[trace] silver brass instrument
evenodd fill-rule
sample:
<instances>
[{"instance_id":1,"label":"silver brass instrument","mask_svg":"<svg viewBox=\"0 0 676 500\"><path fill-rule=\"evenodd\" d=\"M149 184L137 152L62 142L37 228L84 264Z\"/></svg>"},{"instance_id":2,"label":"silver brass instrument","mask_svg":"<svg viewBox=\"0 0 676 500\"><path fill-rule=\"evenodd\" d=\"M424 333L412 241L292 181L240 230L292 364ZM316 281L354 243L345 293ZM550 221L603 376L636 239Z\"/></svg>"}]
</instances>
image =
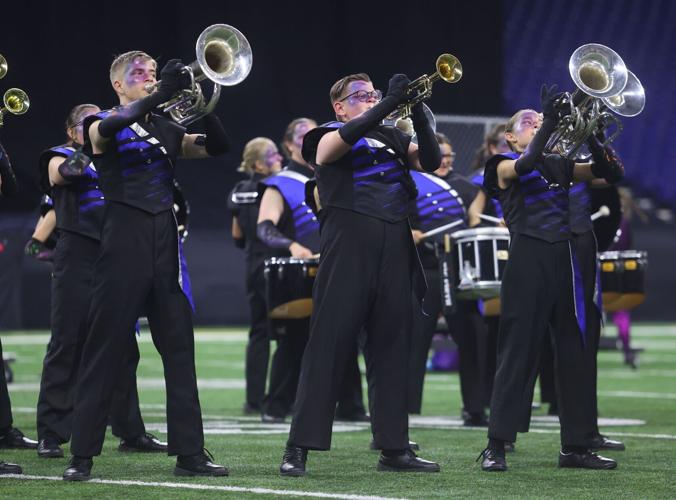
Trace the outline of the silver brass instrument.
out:
<instances>
[{"instance_id":1,"label":"silver brass instrument","mask_svg":"<svg viewBox=\"0 0 676 500\"><path fill-rule=\"evenodd\" d=\"M415 132L411 118L409 117L391 119L388 115L383 121L383 125L388 125L393 126L399 129L407 135L411 137L411 142L417 144L417 136ZM422 106L427 119L433 129L436 133L436 120L432 111L427 105L423 103Z\"/></svg>"},{"instance_id":2,"label":"silver brass instrument","mask_svg":"<svg viewBox=\"0 0 676 500\"><path fill-rule=\"evenodd\" d=\"M30 101L27 95L23 90L16 88L10 88L3 94L3 102L4 106L0 108L0 126L4 125L4 114L8 112L15 115L20 115L26 113L30 106ZM4 78L8 71L8 65L6 59L0 54L0 79Z\"/></svg>"},{"instance_id":3,"label":"silver brass instrument","mask_svg":"<svg viewBox=\"0 0 676 500\"><path fill-rule=\"evenodd\" d=\"M180 91L171 99L159 106L177 122L183 125L187 125L199 119L212 111L215 107L219 99L221 86L235 86L247 78L252 66L252 52L248 41L240 31L233 27L225 24L215 24L206 28L200 35L196 43L196 60L184 68L191 81L190 87ZM213 83L213 90L210 98L207 103L199 82L209 78ZM146 86L146 91L151 92L160 82Z\"/></svg>"},{"instance_id":4,"label":"silver brass instrument","mask_svg":"<svg viewBox=\"0 0 676 500\"><path fill-rule=\"evenodd\" d=\"M386 120L395 122L399 119L406 118L411 115L413 106L431 97L433 84L440 79L448 83L456 83L462 78L463 70L460 61L453 55L446 53L439 56L436 61L436 72L430 76L424 74L409 84L406 91L408 100L389 115L387 116Z\"/></svg>"},{"instance_id":5,"label":"silver brass instrument","mask_svg":"<svg viewBox=\"0 0 676 500\"><path fill-rule=\"evenodd\" d=\"M544 148L546 152L554 152L570 159L587 159L589 155L580 152L586 141L597 129L615 129L604 141L604 145L612 142L622 130L622 123L616 115L629 117L636 116L643 110L645 103L645 95L643 87L637 77L628 70L619 55L604 45L591 43L578 47L571 56L569 62L570 75L578 89L573 94L565 93L556 106L571 113L563 117Z\"/></svg>"}]
</instances>

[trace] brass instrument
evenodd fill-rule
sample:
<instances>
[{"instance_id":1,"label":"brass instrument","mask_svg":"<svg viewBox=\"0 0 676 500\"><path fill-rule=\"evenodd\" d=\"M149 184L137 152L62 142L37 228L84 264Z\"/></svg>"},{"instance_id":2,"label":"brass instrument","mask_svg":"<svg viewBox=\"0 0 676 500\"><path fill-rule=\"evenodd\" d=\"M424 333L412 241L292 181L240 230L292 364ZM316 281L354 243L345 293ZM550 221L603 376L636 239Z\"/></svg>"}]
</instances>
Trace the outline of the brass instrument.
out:
<instances>
[{"instance_id":1,"label":"brass instrument","mask_svg":"<svg viewBox=\"0 0 676 500\"><path fill-rule=\"evenodd\" d=\"M436 61L436 72L430 76L425 74L410 83L407 87L407 102L401 105L385 119L395 122L398 119L406 118L411 115L413 106L431 97L433 84L440 79L448 83L457 83L462 77L463 72L461 63L455 56L446 53L439 56Z\"/></svg>"},{"instance_id":2,"label":"brass instrument","mask_svg":"<svg viewBox=\"0 0 676 500\"><path fill-rule=\"evenodd\" d=\"M16 88L10 88L3 94L3 102L4 106L0 108L0 127L4 124L4 117L5 111L15 115L20 115L26 113L30 106L30 101L27 95L23 90ZM4 56L0 55L0 79L4 78L8 71L8 65Z\"/></svg>"},{"instance_id":3,"label":"brass instrument","mask_svg":"<svg viewBox=\"0 0 676 500\"><path fill-rule=\"evenodd\" d=\"M580 151L586 141L598 128L607 129L614 127L613 132L604 140L604 145L612 142L622 130L622 123L616 115L629 117L636 116L643 110L645 103L645 92L638 78L628 70L620 56L608 47L600 44L587 44L575 49L569 61L569 73L578 89L573 94L565 93L556 106L567 112L548 141L544 151L549 153L554 152L570 159L586 159L590 156Z\"/></svg>"},{"instance_id":4,"label":"brass instrument","mask_svg":"<svg viewBox=\"0 0 676 500\"><path fill-rule=\"evenodd\" d=\"M415 132L411 118L409 117L391 119L388 115L383 121L383 125L388 125L393 126L399 129L407 135L411 137L411 142L417 144L417 136ZM430 107L423 103L422 106L427 119L435 133L436 131L436 120Z\"/></svg>"},{"instance_id":5,"label":"brass instrument","mask_svg":"<svg viewBox=\"0 0 676 500\"><path fill-rule=\"evenodd\" d=\"M184 125L194 122L212 111L215 107L219 99L221 86L233 86L238 84L248 76L252 66L252 52L248 41L240 31L233 27L225 24L215 24L206 28L200 35L196 43L196 60L184 68L192 83L189 88L180 91L168 101L159 106L177 122ZM213 90L208 103L202 92L199 82L209 78L213 83ZM160 82L146 86L146 91L151 92L158 86Z\"/></svg>"}]
</instances>

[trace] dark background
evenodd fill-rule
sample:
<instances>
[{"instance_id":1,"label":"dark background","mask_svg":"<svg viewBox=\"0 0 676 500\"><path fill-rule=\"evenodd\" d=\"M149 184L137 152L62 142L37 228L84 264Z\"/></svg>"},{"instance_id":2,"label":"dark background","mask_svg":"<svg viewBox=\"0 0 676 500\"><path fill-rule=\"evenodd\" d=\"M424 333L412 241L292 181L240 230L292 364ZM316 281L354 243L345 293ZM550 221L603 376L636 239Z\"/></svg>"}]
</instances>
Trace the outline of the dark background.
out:
<instances>
[{"instance_id":1,"label":"dark background","mask_svg":"<svg viewBox=\"0 0 676 500\"><path fill-rule=\"evenodd\" d=\"M20 246L29 238L37 217L38 190L35 181L39 151L65 141L63 125L67 113L76 103L91 102L105 108L118 104L107 76L114 55L138 48L157 58L160 67L170 58L181 57L186 64L195 59L194 46L199 33L210 24L225 23L236 27L248 38L253 50L253 70L241 85L223 89L217 111L231 136L232 152L223 158L178 163L177 177L192 208L187 252L196 299L198 324L247 323L243 281L243 258L230 242L226 195L240 176L236 171L244 143L257 135L279 140L288 122L301 115L323 122L332 118L327 89L344 74L367 71L377 87L385 90L391 73L405 72L412 78L434 71L434 61L443 51L456 55L465 67L462 81L456 85L437 84L429 105L439 114L510 115L521 107L538 107L539 86L544 81L572 90L566 62L574 49L586 42L601 42L615 49L643 82L648 98L644 114L624 121L626 130L616 143L625 160L630 186L664 206L676 204L676 163L670 139L674 123L674 70L676 3L665 0L534 1L467 1L417 2L404 9L382 2L212 2L21 2L1 7L0 53L8 59L9 73L0 83L0 91L19 86L31 96L31 110L21 117L7 116L0 134L21 181L22 196L13 201L0 200L0 328L40 328L48 326L49 266L20 258ZM637 230L638 241L644 229L649 233L651 269L658 270L661 286L636 313L645 319L676 319L676 309L665 305L664 290L673 291L676 269L668 263L674 253L673 226L655 222Z\"/></svg>"}]
</instances>

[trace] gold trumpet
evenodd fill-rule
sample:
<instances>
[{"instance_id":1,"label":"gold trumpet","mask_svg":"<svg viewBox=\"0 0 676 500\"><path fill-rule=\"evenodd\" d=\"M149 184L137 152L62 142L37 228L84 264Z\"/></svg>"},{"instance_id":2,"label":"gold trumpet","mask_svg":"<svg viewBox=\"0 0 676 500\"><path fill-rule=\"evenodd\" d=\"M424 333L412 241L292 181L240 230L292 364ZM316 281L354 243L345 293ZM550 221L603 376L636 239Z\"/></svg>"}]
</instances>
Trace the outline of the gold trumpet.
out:
<instances>
[{"instance_id":1,"label":"gold trumpet","mask_svg":"<svg viewBox=\"0 0 676 500\"><path fill-rule=\"evenodd\" d=\"M446 53L439 56L436 61L436 72L430 76L425 74L410 83L407 87L407 102L401 105L385 119L394 121L406 118L411 115L413 106L431 97L433 84L440 79L448 83L456 83L462 78L463 70L460 61L453 55Z\"/></svg>"},{"instance_id":2,"label":"gold trumpet","mask_svg":"<svg viewBox=\"0 0 676 500\"><path fill-rule=\"evenodd\" d=\"M30 106L30 102L28 96L23 90L16 88L11 88L3 94L3 100L4 106L0 108L0 126L4 125L4 114L8 112L15 115L20 115L26 113ZM6 58L0 54L0 79L4 78L8 71L8 66Z\"/></svg>"}]
</instances>

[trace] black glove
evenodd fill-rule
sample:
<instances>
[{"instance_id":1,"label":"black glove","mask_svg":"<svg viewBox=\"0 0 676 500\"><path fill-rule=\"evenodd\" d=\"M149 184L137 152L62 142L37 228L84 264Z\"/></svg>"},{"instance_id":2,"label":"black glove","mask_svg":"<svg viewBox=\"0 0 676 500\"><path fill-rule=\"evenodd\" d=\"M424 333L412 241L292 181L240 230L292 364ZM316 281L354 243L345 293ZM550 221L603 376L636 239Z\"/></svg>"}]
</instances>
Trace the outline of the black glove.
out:
<instances>
[{"instance_id":1,"label":"black glove","mask_svg":"<svg viewBox=\"0 0 676 500\"><path fill-rule=\"evenodd\" d=\"M541 88L540 99L542 112L544 119L550 118L558 122L561 115L560 110L557 106L558 100L562 97L563 93L557 91L559 87L555 84L548 88L546 84L543 84Z\"/></svg>"},{"instance_id":2,"label":"black glove","mask_svg":"<svg viewBox=\"0 0 676 500\"><path fill-rule=\"evenodd\" d=\"M591 168L592 173L595 177L604 179L611 184L618 182L624 177L624 167L622 162L613 148L609 145L603 146L596 137L592 135L588 138L587 143L589 150L592 155L593 162Z\"/></svg>"},{"instance_id":3,"label":"black glove","mask_svg":"<svg viewBox=\"0 0 676 500\"><path fill-rule=\"evenodd\" d=\"M259 240L271 248L288 249L294 241L287 237L273 224L271 220L265 220L257 224L257 235Z\"/></svg>"},{"instance_id":4,"label":"black glove","mask_svg":"<svg viewBox=\"0 0 676 500\"><path fill-rule=\"evenodd\" d=\"M87 170L87 166L91 163L90 157L80 150L77 150L58 166L58 172L64 179L70 182L78 180L82 178L93 178L93 175Z\"/></svg>"},{"instance_id":5,"label":"black glove","mask_svg":"<svg viewBox=\"0 0 676 500\"><path fill-rule=\"evenodd\" d=\"M405 103L407 100L407 88L410 83L410 79L404 74L394 74L389 81L386 97L392 97L396 101L397 105Z\"/></svg>"},{"instance_id":6,"label":"black glove","mask_svg":"<svg viewBox=\"0 0 676 500\"><path fill-rule=\"evenodd\" d=\"M46 244L34 238L31 238L24 247L24 251L25 255L36 259L40 261L53 261L53 249L48 248Z\"/></svg>"},{"instance_id":7,"label":"black glove","mask_svg":"<svg viewBox=\"0 0 676 500\"><path fill-rule=\"evenodd\" d=\"M180 59L171 59L164 66L160 73L160 83L158 91L167 99L171 97L180 90L186 88L190 85L189 75L185 72L185 67Z\"/></svg>"},{"instance_id":8,"label":"black glove","mask_svg":"<svg viewBox=\"0 0 676 500\"><path fill-rule=\"evenodd\" d=\"M205 151L211 156L218 156L227 153L230 149L230 145L228 137L220 120L214 113L210 113L205 116L203 120L205 127L206 136L204 140Z\"/></svg>"},{"instance_id":9,"label":"black glove","mask_svg":"<svg viewBox=\"0 0 676 500\"><path fill-rule=\"evenodd\" d=\"M538 164L537 169L549 184L556 185L568 190L573 177L574 161L557 154L547 154L542 162Z\"/></svg>"},{"instance_id":10,"label":"black glove","mask_svg":"<svg viewBox=\"0 0 676 500\"><path fill-rule=\"evenodd\" d=\"M413 126L417 137L418 147L418 155L419 161L424 170L428 172L432 172L439 168L441 161L441 154L438 142L431 124L428 119L424 111L423 103L419 103L412 108L412 116Z\"/></svg>"}]
</instances>

